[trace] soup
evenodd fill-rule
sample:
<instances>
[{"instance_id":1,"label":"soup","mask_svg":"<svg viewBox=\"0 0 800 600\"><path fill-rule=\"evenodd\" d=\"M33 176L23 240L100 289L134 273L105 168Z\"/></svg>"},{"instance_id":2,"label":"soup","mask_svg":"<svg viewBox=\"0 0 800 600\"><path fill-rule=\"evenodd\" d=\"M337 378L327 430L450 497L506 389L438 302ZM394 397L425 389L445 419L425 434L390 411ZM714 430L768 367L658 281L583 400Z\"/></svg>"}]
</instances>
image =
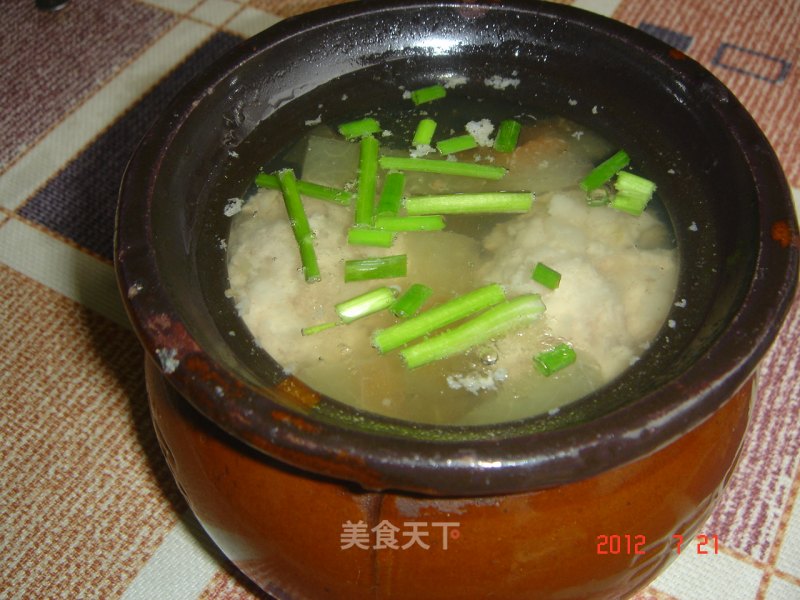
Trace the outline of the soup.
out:
<instances>
[{"instance_id":1,"label":"soup","mask_svg":"<svg viewBox=\"0 0 800 600\"><path fill-rule=\"evenodd\" d=\"M242 203L234 199L227 208L233 220L227 245L230 288L227 293L254 338L283 368L317 391L353 407L396 418L422 423L472 425L503 422L555 410L605 385L637 360L663 325L674 298L679 259L671 232L656 199L638 217L606 205L603 186L589 197L579 182L616 149L582 126L562 118L523 114L507 115L522 126L512 151L498 151L494 146L499 124L486 119L480 103L462 103L451 89L445 98L373 117L381 127L364 135L378 141L381 155L504 168L500 179L404 170L402 216L419 196L525 191L534 199L527 209L443 215L444 229L393 232L391 247L347 243L359 209L354 198L349 205L303 196L302 206L311 228L319 281L307 282L296 238L280 189L261 188ZM398 298L416 284L429 292L418 314L490 286L499 286L507 299L539 298L545 310L518 327L494 334L454 354L411 369L402 347L379 352L375 335L406 319L386 309L342 325L336 304L386 287ZM265 167L267 174L291 165L299 181L357 192L362 135L348 141L337 129L340 124L322 124L310 119L307 134ZM403 257L404 275L345 282L344 270L352 260ZM567 366L550 373L537 367L536 358L558 348L574 353ZM434 148L436 141L462 138L468 134L476 146L444 155ZM437 124L431 143L410 143L422 118ZM378 169L373 203L378 201L392 169ZM425 339L459 327L470 315L419 337ZM538 264L560 277L557 284L532 274Z\"/></svg>"}]
</instances>

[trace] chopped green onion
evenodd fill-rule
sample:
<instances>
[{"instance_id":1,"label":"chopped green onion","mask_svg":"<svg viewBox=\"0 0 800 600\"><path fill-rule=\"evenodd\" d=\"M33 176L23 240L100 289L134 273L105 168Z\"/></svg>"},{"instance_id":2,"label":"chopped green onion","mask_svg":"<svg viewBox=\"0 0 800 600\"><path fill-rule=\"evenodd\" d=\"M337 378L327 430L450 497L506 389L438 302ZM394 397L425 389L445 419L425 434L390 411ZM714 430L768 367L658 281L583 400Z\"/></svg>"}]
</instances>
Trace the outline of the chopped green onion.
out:
<instances>
[{"instance_id":1,"label":"chopped green onion","mask_svg":"<svg viewBox=\"0 0 800 600\"><path fill-rule=\"evenodd\" d=\"M346 206L350 204L352 194L347 191L310 182L301 180L296 181L298 191L301 195L333 202ZM255 179L255 184L259 187L263 188L281 190L280 182L277 175L264 173L259 173Z\"/></svg>"},{"instance_id":2,"label":"chopped green onion","mask_svg":"<svg viewBox=\"0 0 800 600\"><path fill-rule=\"evenodd\" d=\"M317 333L321 332L334 327L341 323L337 321L333 321L307 327L301 329L301 335L306 336L313 335Z\"/></svg>"},{"instance_id":3,"label":"chopped green onion","mask_svg":"<svg viewBox=\"0 0 800 600\"><path fill-rule=\"evenodd\" d=\"M430 287L417 283L409 287L407 291L397 299L391 307L391 311L397 318L408 318L414 316L419 310L426 300L432 295L433 291Z\"/></svg>"},{"instance_id":4,"label":"chopped green onion","mask_svg":"<svg viewBox=\"0 0 800 600\"><path fill-rule=\"evenodd\" d=\"M620 172L614 184L617 192L610 205L615 209L630 213L635 216L640 215L646 207L650 200L656 188L656 184L652 181L634 174L627 172Z\"/></svg>"},{"instance_id":5,"label":"chopped green onion","mask_svg":"<svg viewBox=\"0 0 800 600\"><path fill-rule=\"evenodd\" d=\"M373 257L362 259L349 260L345 262L345 282L401 277L405 276L407 271L407 260L406 255L394 255L385 257Z\"/></svg>"},{"instance_id":6,"label":"chopped green onion","mask_svg":"<svg viewBox=\"0 0 800 600\"><path fill-rule=\"evenodd\" d=\"M625 151L620 150L605 161L596 166L580 183L582 189L588 192L599 187L611 179L617 173L627 166L631 160Z\"/></svg>"},{"instance_id":7,"label":"chopped green onion","mask_svg":"<svg viewBox=\"0 0 800 600\"><path fill-rule=\"evenodd\" d=\"M611 202L611 194L607 186L605 184L586 193L587 194L586 201L587 205L591 207L606 206Z\"/></svg>"},{"instance_id":8,"label":"chopped green onion","mask_svg":"<svg viewBox=\"0 0 800 600\"><path fill-rule=\"evenodd\" d=\"M403 171L425 172L496 180L501 179L506 173L506 169L498 166L477 164L468 162L389 156L382 156L379 160L380 167L384 169L395 169Z\"/></svg>"},{"instance_id":9,"label":"chopped green onion","mask_svg":"<svg viewBox=\"0 0 800 600\"><path fill-rule=\"evenodd\" d=\"M437 126L437 124L435 120L428 118L424 118L419 123L417 127L411 144L415 146L424 145L429 145L431 142Z\"/></svg>"},{"instance_id":10,"label":"chopped green onion","mask_svg":"<svg viewBox=\"0 0 800 600\"><path fill-rule=\"evenodd\" d=\"M465 134L459 136L453 137L439 141L436 145L437 149L441 154L446 155L470 149L477 147L477 142L471 134Z\"/></svg>"},{"instance_id":11,"label":"chopped green onion","mask_svg":"<svg viewBox=\"0 0 800 600\"><path fill-rule=\"evenodd\" d=\"M610 204L615 209L622 212L625 212L634 216L640 216L643 212L647 202L643 202L641 198L622 193L618 193L614 197Z\"/></svg>"},{"instance_id":12,"label":"chopped green onion","mask_svg":"<svg viewBox=\"0 0 800 600\"><path fill-rule=\"evenodd\" d=\"M494 148L499 152L508 153L512 152L516 147L521 129L521 125L518 121L511 119L501 121L495 141Z\"/></svg>"},{"instance_id":13,"label":"chopped green onion","mask_svg":"<svg viewBox=\"0 0 800 600\"><path fill-rule=\"evenodd\" d=\"M466 322L436 336L399 351L406 364L411 369L464 352L477 345L483 344L508 332L518 330L533 323L546 308L537 294L531 294L498 304Z\"/></svg>"},{"instance_id":14,"label":"chopped green onion","mask_svg":"<svg viewBox=\"0 0 800 600\"><path fill-rule=\"evenodd\" d=\"M563 343L547 351L541 353L534 357L534 363L539 371L545 376L549 376L566 367L574 363L576 359L576 354L573 348L569 344Z\"/></svg>"},{"instance_id":15,"label":"chopped green onion","mask_svg":"<svg viewBox=\"0 0 800 600\"><path fill-rule=\"evenodd\" d=\"M319 281L321 277L313 242L313 235L298 192L295 175L292 169L282 169L278 174L285 205L294 236L298 244L303 272L306 282L312 282Z\"/></svg>"},{"instance_id":16,"label":"chopped green onion","mask_svg":"<svg viewBox=\"0 0 800 600\"><path fill-rule=\"evenodd\" d=\"M534 195L530 192L487 192L485 193L468 193L439 195L417 196L407 198L405 204L407 215L431 214L494 213L498 212L509 213L527 212L531 207Z\"/></svg>"},{"instance_id":17,"label":"chopped green onion","mask_svg":"<svg viewBox=\"0 0 800 600\"><path fill-rule=\"evenodd\" d=\"M444 218L440 215L426 215L422 216L378 216L375 220L375 228L391 232L432 231L438 231L444 229L445 225Z\"/></svg>"},{"instance_id":18,"label":"chopped green onion","mask_svg":"<svg viewBox=\"0 0 800 600\"><path fill-rule=\"evenodd\" d=\"M504 289L499 284L489 284L443 303L405 321L376 332L373 336L372 344L383 354L401 346L414 339L427 335L436 329L458 321L476 312L499 303L506 299Z\"/></svg>"},{"instance_id":19,"label":"chopped green onion","mask_svg":"<svg viewBox=\"0 0 800 600\"><path fill-rule=\"evenodd\" d=\"M298 183L298 192L302 195L337 203L347 207L350 204L353 194L345 190L339 189L301 180Z\"/></svg>"},{"instance_id":20,"label":"chopped green onion","mask_svg":"<svg viewBox=\"0 0 800 600\"><path fill-rule=\"evenodd\" d=\"M550 289L555 289L559 286L561 278L561 274L557 271L540 262L536 264L532 273L532 279Z\"/></svg>"},{"instance_id":21,"label":"chopped green onion","mask_svg":"<svg viewBox=\"0 0 800 600\"><path fill-rule=\"evenodd\" d=\"M446 90L441 84L436 84L427 87L418 89L411 92L410 96L415 105L417 105L428 102L445 97L446 95Z\"/></svg>"},{"instance_id":22,"label":"chopped green onion","mask_svg":"<svg viewBox=\"0 0 800 600\"><path fill-rule=\"evenodd\" d=\"M385 230L361 227L353 227L348 230L348 235L347 240L348 244L356 245L382 247L387 248L392 246L395 236L394 232Z\"/></svg>"},{"instance_id":23,"label":"chopped green onion","mask_svg":"<svg viewBox=\"0 0 800 600\"><path fill-rule=\"evenodd\" d=\"M369 135L361 138L358 180L358 186L355 211L355 225L370 225L373 218L375 193L377 181L377 174L379 143L373 136Z\"/></svg>"},{"instance_id":24,"label":"chopped green onion","mask_svg":"<svg viewBox=\"0 0 800 600\"><path fill-rule=\"evenodd\" d=\"M362 119L349 122L339 125L338 130L342 135L348 139L357 139L381 131L380 123L374 118L367 117Z\"/></svg>"},{"instance_id":25,"label":"chopped green onion","mask_svg":"<svg viewBox=\"0 0 800 600\"><path fill-rule=\"evenodd\" d=\"M258 187L272 189L281 189L279 177L275 174L270 174L261 172L257 174L255 179L255 183ZM297 182L298 188L300 185L300 179Z\"/></svg>"},{"instance_id":26,"label":"chopped green onion","mask_svg":"<svg viewBox=\"0 0 800 600\"><path fill-rule=\"evenodd\" d=\"M374 313L388 308L394 304L396 297L396 291L388 287L381 287L335 305L335 309L342 322L348 323Z\"/></svg>"},{"instance_id":27,"label":"chopped green onion","mask_svg":"<svg viewBox=\"0 0 800 600\"><path fill-rule=\"evenodd\" d=\"M402 200L405 181L405 174L400 172L391 172L386 175L379 199L376 214L379 215L396 215L400 208Z\"/></svg>"},{"instance_id":28,"label":"chopped green onion","mask_svg":"<svg viewBox=\"0 0 800 600\"><path fill-rule=\"evenodd\" d=\"M638 196L649 199L656 189L656 184L652 181L629 172L620 172L617 177L614 185L618 192Z\"/></svg>"}]
</instances>

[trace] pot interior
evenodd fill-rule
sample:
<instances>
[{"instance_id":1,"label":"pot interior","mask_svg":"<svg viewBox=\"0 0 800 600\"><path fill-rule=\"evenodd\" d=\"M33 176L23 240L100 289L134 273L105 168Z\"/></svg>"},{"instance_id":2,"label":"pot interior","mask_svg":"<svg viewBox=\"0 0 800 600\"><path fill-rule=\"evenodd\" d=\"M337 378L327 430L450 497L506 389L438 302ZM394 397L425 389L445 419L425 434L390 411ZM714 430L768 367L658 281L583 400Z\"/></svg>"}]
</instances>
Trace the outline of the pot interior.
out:
<instances>
[{"instance_id":1,"label":"pot interior","mask_svg":"<svg viewBox=\"0 0 800 600\"><path fill-rule=\"evenodd\" d=\"M649 37L599 17L536 3L485 6L441 3L408 7L385 3L366 13L329 10L303 20L289 20L243 44L209 77L199 81L185 94L181 122L164 153L152 191L152 228L160 278L191 335L218 364L273 399L282 400L269 391L286 376L280 366L254 342L224 292L228 288L224 241L231 221L222 211L229 198L250 195L256 173L281 149L307 131L307 119L341 122L403 103L400 86L413 90L456 75L467 78L462 91L487 104L516 105L534 113L558 115L588 127L631 155L635 172L658 182L658 194L675 232L681 264L676 300L685 299L685 307L671 309L679 328L663 328L641 360L605 387L553 414L494 426L459 428L413 425L360 412L324 397L311 416L349 428L389 431L394 435L436 439L493 439L559 429L596 419L646 398L681 376L709 350L737 313L753 278L759 244L759 201L750 163L742 151L741 131L729 127L728 114L742 109L723 86L690 60ZM485 86L484 79L497 75L518 79L520 84L500 90ZM694 393L700 386L695 379L685 393Z\"/></svg>"}]
</instances>

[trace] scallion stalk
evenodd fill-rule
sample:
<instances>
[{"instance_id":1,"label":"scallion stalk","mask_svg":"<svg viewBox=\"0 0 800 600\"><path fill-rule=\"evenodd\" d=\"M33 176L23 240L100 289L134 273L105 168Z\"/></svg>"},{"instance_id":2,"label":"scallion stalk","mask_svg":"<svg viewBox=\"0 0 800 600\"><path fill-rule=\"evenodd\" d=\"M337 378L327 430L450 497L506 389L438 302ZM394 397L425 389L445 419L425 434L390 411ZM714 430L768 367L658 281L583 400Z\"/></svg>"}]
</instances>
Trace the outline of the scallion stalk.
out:
<instances>
[{"instance_id":1,"label":"scallion stalk","mask_svg":"<svg viewBox=\"0 0 800 600\"><path fill-rule=\"evenodd\" d=\"M355 225L371 225L375 209L374 205L377 176L379 143L373 136L368 135L360 139L360 151L358 181L355 212Z\"/></svg>"},{"instance_id":2,"label":"scallion stalk","mask_svg":"<svg viewBox=\"0 0 800 600\"><path fill-rule=\"evenodd\" d=\"M424 145L429 145L431 142L437 126L437 124L435 120L428 118L424 118L418 124L411 144L415 146Z\"/></svg>"},{"instance_id":3,"label":"scallion stalk","mask_svg":"<svg viewBox=\"0 0 800 600\"><path fill-rule=\"evenodd\" d=\"M506 169L498 166L455 161L389 156L382 156L379 160L379 166L384 169L394 169L402 171L424 172L496 180L501 179L506 173Z\"/></svg>"},{"instance_id":4,"label":"scallion stalk","mask_svg":"<svg viewBox=\"0 0 800 600\"><path fill-rule=\"evenodd\" d=\"M529 192L486 192L484 193L467 193L440 195L433 195L409 197L405 202L407 215L440 214L489 213L521 213L530 210L533 200L533 194Z\"/></svg>"},{"instance_id":5,"label":"scallion stalk","mask_svg":"<svg viewBox=\"0 0 800 600\"><path fill-rule=\"evenodd\" d=\"M421 104L445 97L446 95L446 90L441 84L437 84L418 89L411 92L410 96L415 105Z\"/></svg>"},{"instance_id":6,"label":"scallion stalk","mask_svg":"<svg viewBox=\"0 0 800 600\"><path fill-rule=\"evenodd\" d=\"M540 262L535 265L532 274L532 279L550 289L555 289L559 286L561 278L561 273Z\"/></svg>"},{"instance_id":7,"label":"scallion stalk","mask_svg":"<svg viewBox=\"0 0 800 600\"><path fill-rule=\"evenodd\" d=\"M612 200L610 204L611 207L619 211L627 213L634 216L639 216L643 213L646 203L639 197L623 193L617 193Z\"/></svg>"},{"instance_id":8,"label":"scallion stalk","mask_svg":"<svg viewBox=\"0 0 800 600\"><path fill-rule=\"evenodd\" d=\"M478 147L477 146L477 142L470 133L441 140L435 144L437 149L442 155L447 155Z\"/></svg>"},{"instance_id":9,"label":"scallion stalk","mask_svg":"<svg viewBox=\"0 0 800 600\"><path fill-rule=\"evenodd\" d=\"M343 323L349 323L361 318L391 307L395 303L396 297L396 291L388 287L381 287L344 301L335 305L335 309L340 318Z\"/></svg>"},{"instance_id":10,"label":"scallion stalk","mask_svg":"<svg viewBox=\"0 0 800 600\"><path fill-rule=\"evenodd\" d=\"M395 238L395 233L387 230L362 227L353 227L348 230L347 242L352 245L371 246L388 248L392 246Z\"/></svg>"},{"instance_id":11,"label":"scallion stalk","mask_svg":"<svg viewBox=\"0 0 800 600\"><path fill-rule=\"evenodd\" d=\"M301 328L301 335L306 336L310 336L334 327L340 324L337 320L332 322L328 322L312 326Z\"/></svg>"},{"instance_id":12,"label":"scallion stalk","mask_svg":"<svg viewBox=\"0 0 800 600\"><path fill-rule=\"evenodd\" d=\"M386 353L415 339L427 335L437 329L458 321L476 312L499 303L506 299L504 289L499 284L489 284L448 301L425 311L412 318L379 331L373 335L372 344L382 353Z\"/></svg>"},{"instance_id":13,"label":"scallion stalk","mask_svg":"<svg viewBox=\"0 0 800 600\"><path fill-rule=\"evenodd\" d=\"M399 211L402 201L403 193L405 182L405 174L401 172L389 172L384 179L383 186L380 194L376 211L376 215L396 215Z\"/></svg>"},{"instance_id":14,"label":"scallion stalk","mask_svg":"<svg viewBox=\"0 0 800 600\"><path fill-rule=\"evenodd\" d=\"M399 351L406 364L411 369L464 352L477 345L483 344L509 332L518 330L533 323L544 312L545 307L538 295L532 294L523 296L498 304L466 322L436 336Z\"/></svg>"},{"instance_id":15,"label":"scallion stalk","mask_svg":"<svg viewBox=\"0 0 800 600\"><path fill-rule=\"evenodd\" d=\"M346 206L350 204L353 195L347 191L306 181L301 179L296 182L298 191L300 195L337 203ZM259 187L263 188L280 190L281 188L279 179L277 175L264 173L259 173L255 179L255 184Z\"/></svg>"},{"instance_id":16,"label":"scallion stalk","mask_svg":"<svg viewBox=\"0 0 800 600\"><path fill-rule=\"evenodd\" d=\"M617 177L614 184L617 192L611 202L611 206L616 209L626 212L635 216L641 215L649 202L656 188L656 184L652 181L640 176L627 172L620 172Z\"/></svg>"},{"instance_id":17,"label":"scallion stalk","mask_svg":"<svg viewBox=\"0 0 800 600\"><path fill-rule=\"evenodd\" d=\"M303 272L306 282L312 282L319 281L321 277L313 242L313 235L297 189L296 178L293 169L282 169L278 174L285 205L294 236L298 244Z\"/></svg>"},{"instance_id":18,"label":"scallion stalk","mask_svg":"<svg viewBox=\"0 0 800 600\"><path fill-rule=\"evenodd\" d=\"M417 314L424 302L432 295L433 291L431 288L423 284L415 283L403 294L395 301L390 310L397 318L409 318Z\"/></svg>"},{"instance_id":19,"label":"scallion stalk","mask_svg":"<svg viewBox=\"0 0 800 600\"><path fill-rule=\"evenodd\" d=\"M572 347L568 344L562 343L547 351L541 353L534 357L534 363L537 369L545 376L549 376L576 362L576 353Z\"/></svg>"},{"instance_id":20,"label":"scallion stalk","mask_svg":"<svg viewBox=\"0 0 800 600\"><path fill-rule=\"evenodd\" d=\"M438 231L444 229L445 225L444 218L440 215L425 215L421 216L379 216L375 218L375 228L387 231L394 232L431 231Z\"/></svg>"},{"instance_id":21,"label":"scallion stalk","mask_svg":"<svg viewBox=\"0 0 800 600\"><path fill-rule=\"evenodd\" d=\"M620 150L606 160L595 167L579 184L584 191L588 192L599 187L611 179L617 173L627 166L631 161L626 151Z\"/></svg>"},{"instance_id":22,"label":"scallion stalk","mask_svg":"<svg viewBox=\"0 0 800 600\"><path fill-rule=\"evenodd\" d=\"M513 152L516 147L521 129L521 124L517 121L512 119L502 120L499 126L497 135L495 139L494 148L499 152L508 153Z\"/></svg>"},{"instance_id":23,"label":"scallion stalk","mask_svg":"<svg viewBox=\"0 0 800 600\"><path fill-rule=\"evenodd\" d=\"M656 189L656 185L653 181L629 172L620 172L616 179L614 185L618 192L639 196L643 198L650 198Z\"/></svg>"},{"instance_id":24,"label":"scallion stalk","mask_svg":"<svg viewBox=\"0 0 800 600\"><path fill-rule=\"evenodd\" d=\"M338 128L339 133L348 139L356 139L382 131L379 123L376 119L369 117L365 118L340 124Z\"/></svg>"},{"instance_id":25,"label":"scallion stalk","mask_svg":"<svg viewBox=\"0 0 800 600\"><path fill-rule=\"evenodd\" d=\"M586 200L587 206L594 207L606 206L610 204L612 195L607 185L604 184L599 187L587 192Z\"/></svg>"},{"instance_id":26,"label":"scallion stalk","mask_svg":"<svg viewBox=\"0 0 800 600\"><path fill-rule=\"evenodd\" d=\"M371 257L363 259L356 259L345 261L345 282L361 281L365 280L404 277L407 272L407 259L406 255L395 255L384 257Z\"/></svg>"}]
</instances>

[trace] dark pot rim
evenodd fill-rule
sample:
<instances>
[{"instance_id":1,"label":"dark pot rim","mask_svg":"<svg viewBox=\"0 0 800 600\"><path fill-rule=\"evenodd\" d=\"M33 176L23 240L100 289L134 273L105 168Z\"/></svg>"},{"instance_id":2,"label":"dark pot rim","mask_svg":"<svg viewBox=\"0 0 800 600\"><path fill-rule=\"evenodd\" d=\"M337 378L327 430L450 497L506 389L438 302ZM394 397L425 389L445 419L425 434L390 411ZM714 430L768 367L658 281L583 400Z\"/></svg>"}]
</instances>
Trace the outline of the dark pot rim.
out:
<instances>
[{"instance_id":1,"label":"dark pot rim","mask_svg":"<svg viewBox=\"0 0 800 600\"><path fill-rule=\"evenodd\" d=\"M439 495L470 495L518 492L555 486L589 477L658 450L707 419L748 380L778 332L796 291L798 257L797 226L788 185L772 148L750 116L721 83L693 60L655 39L621 23L568 6L535 2L377 2L337 5L285 20L241 44L183 90L145 137L128 165L120 191L115 244L115 266L126 309L148 355L157 362L168 381L197 409L227 432L266 454L311 472L355 482L367 489L393 489ZM160 280L158 258L152 244L152 202L156 181L169 146L197 104L248 60L289 38L364 14L390 14L394 11L424 11L438 8L490 11L507 10L547 16L621 41L650 61L657 62L710 89L707 98L739 144L759 199L759 230L753 278L736 313L705 354L675 378L636 401L584 424L497 439L419 439L346 427L291 408L277 401L271 390L252 385L225 368L201 347L175 306L165 281Z\"/></svg>"}]
</instances>

